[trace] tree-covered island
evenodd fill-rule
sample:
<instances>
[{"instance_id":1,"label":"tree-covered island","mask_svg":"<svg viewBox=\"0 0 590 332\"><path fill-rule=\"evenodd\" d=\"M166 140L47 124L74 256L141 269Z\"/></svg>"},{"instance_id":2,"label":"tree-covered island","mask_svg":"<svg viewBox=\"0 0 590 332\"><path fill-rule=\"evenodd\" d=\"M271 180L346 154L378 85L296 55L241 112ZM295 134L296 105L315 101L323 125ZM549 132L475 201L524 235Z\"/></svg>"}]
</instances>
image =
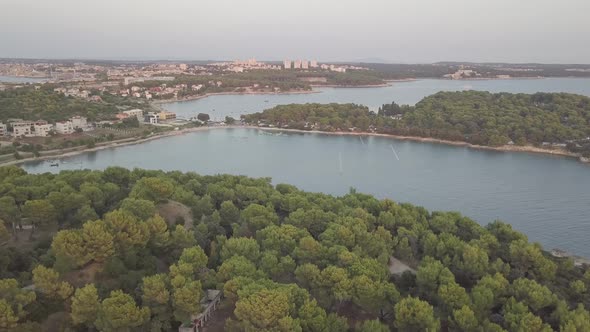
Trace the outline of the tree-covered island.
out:
<instances>
[{"instance_id":1,"label":"tree-covered island","mask_svg":"<svg viewBox=\"0 0 590 332\"><path fill-rule=\"evenodd\" d=\"M254 125L305 130L314 130L335 132L350 131L433 138L450 141L467 142L475 145L492 146L512 145L533 146L548 148L562 148L586 156L590 155L590 97L564 93L548 93L520 94L468 91L466 92L441 92L424 98L414 106L391 104L385 104L376 112L370 111L368 107L354 104L302 104L281 105L261 112L244 116L246 122Z\"/></svg>"}]
</instances>

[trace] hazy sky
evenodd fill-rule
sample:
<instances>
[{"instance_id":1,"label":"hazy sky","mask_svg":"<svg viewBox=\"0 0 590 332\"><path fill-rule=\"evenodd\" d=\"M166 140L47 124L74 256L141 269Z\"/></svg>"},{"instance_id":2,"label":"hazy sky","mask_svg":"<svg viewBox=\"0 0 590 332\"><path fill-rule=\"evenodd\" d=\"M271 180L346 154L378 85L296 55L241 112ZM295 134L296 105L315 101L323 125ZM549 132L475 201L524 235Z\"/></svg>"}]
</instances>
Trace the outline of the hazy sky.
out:
<instances>
[{"instance_id":1,"label":"hazy sky","mask_svg":"<svg viewBox=\"0 0 590 332\"><path fill-rule=\"evenodd\" d=\"M53 58L164 59L233 59L254 57L258 59L308 58L323 61L347 61L371 58L378 58L393 62L422 63L440 61L488 61L566 63L590 63L590 0L294 0L94 0L0 0L0 57Z\"/></svg>"}]
</instances>

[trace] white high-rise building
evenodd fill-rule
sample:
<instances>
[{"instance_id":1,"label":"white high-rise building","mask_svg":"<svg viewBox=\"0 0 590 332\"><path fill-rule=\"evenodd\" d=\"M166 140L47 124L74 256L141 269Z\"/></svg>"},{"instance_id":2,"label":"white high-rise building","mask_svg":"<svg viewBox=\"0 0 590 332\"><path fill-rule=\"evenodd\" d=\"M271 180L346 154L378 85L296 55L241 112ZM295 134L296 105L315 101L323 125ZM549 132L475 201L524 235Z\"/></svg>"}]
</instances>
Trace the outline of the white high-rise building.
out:
<instances>
[{"instance_id":1,"label":"white high-rise building","mask_svg":"<svg viewBox=\"0 0 590 332\"><path fill-rule=\"evenodd\" d=\"M308 60L302 60L301 64L301 68L303 69L307 69L309 68L309 64Z\"/></svg>"},{"instance_id":2,"label":"white high-rise building","mask_svg":"<svg viewBox=\"0 0 590 332\"><path fill-rule=\"evenodd\" d=\"M289 60L284 60L283 63L284 69L291 69L291 61Z\"/></svg>"},{"instance_id":3,"label":"white high-rise building","mask_svg":"<svg viewBox=\"0 0 590 332\"><path fill-rule=\"evenodd\" d=\"M317 68L318 66L317 60L311 60L310 67L313 68Z\"/></svg>"},{"instance_id":4,"label":"white high-rise building","mask_svg":"<svg viewBox=\"0 0 590 332\"><path fill-rule=\"evenodd\" d=\"M301 69L302 62L300 61L302 60L295 60L293 65L293 69Z\"/></svg>"}]
</instances>

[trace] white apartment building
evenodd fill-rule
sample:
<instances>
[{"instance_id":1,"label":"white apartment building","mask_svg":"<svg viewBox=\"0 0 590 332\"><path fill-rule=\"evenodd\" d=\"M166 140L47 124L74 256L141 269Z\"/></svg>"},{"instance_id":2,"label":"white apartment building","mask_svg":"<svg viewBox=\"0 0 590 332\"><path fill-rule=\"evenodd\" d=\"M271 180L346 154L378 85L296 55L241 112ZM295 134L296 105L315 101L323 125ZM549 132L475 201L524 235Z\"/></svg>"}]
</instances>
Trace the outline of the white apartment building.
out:
<instances>
[{"instance_id":1,"label":"white apartment building","mask_svg":"<svg viewBox=\"0 0 590 332\"><path fill-rule=\"evenodd\" d=\"M289 60L284 60L283 63L284 69L291 69L291 61Z\"/></svg>"},{"instance_id":2,"label":"white apartment building","mask_svg":"<svg viewBox=\"0 0 590 332\"><path fill-rule=\"evenodd\" d=\"M228 71L231 71L236 73L240 73L244 72L244 67L240 66L233 66L228 69Z\"/></svg>"},{"instance_id":3,"label":"white apartment building","mask_svg":"<svg viewBox=\"0 0 590 332\"><path fill-rule=\"evenodd\" d=\"M309 67L309 62L306 60L302 60L301 64L301 68L304 69L308 69Z\"/></svg>"},{"instance_id":4,"label":"white apartment building","mask_svg":"<svg viewBox=\"0 0 590 332\"><path fill-rule=\"evenodd\" d=\"M310 65L311 68L317 68L318 66L317 60L311 60Z\"/></svg>"},{"instance_id":5,"label":"white apartment building","mask_svg":"<svg viewBox=\"0 0 590 332\"><path fill-rule=\"evenodd\" d=\"M7 129L7 125L2 123L0 123L0 137L3 136L7 136L8 134Z\"/></svg>"},{"instance_id":6,"label":"white apartment building","mask_svg":"<svg viewBox=\"0 0 590 332\"><path fill-rule=\"evenodd\" d=\"M124 111L123 113L127 114L129 118L134 116L140 121L142 121L143 117L143 110L139 109L131 109L133 110Z\"/></svg>"},{"instance_id":7,"label":"white apartment building","mask_svg":"<svg viewBox=\"0 0 590 332\"><path fill-rule=\"evenodd\" d=\"M73 125L71 121L63 121L59 122L56 122L55 127L55 129L57 133L66 135L74 133L74 129Z\"/></svg>"},{"instance_id":8,"label":"white apartment building","mask_svg":"<svg viewBox=\"0 0 590 332\"><path fill-rule=\"evenodd\" d=\"M301 69L302 62L300 61L302 60L295 60L293 65L293 69Z\"/></svg>"},{"instance_id":9,"label":"white apartment building","mask_svg":"<svg viewBox=\"0 0 590 332\"><path fill-rule=\"evenodd\" d=\"M25 136L28 137L33 136L33 134L31 128L32 128L34 124L33 122L24 121L22 122L14 122L12 123L13 131L13 136L16 137L21 137Z\"/></svg>"},{"instance_id":10,"label":"white apartment building","mask_svg":"<svg viewBox=\"0 0 590 332\"><path fill-rule=\"evenodd\" d=\"M334 65L330 65L330 71L341 72L339 73L344 73L346 72L346 68L342 67L338 67Z\"/></svg>"},{"instance_id":11,"label":"white apartment building","mask_svg":"<svg viewBox=\"0 0 590 332\"><path fill-rule=\"evenodd\" d=\"M74 129L79 128L84 130L88 128L87 117L75 116L70 119L70 120Z\"/></svg>"},{"instance_id":12,"label":"white apartment building","mask_svg":"<svg viewBox=\"0 0 590 332\"><path fill-rule=\"evenodd\" d=\"M49 124L35 124L33 128L34 128L34 135L36 136L43 137L47 137L53 129L53 125Z\"/></svg>"}]
</instances>

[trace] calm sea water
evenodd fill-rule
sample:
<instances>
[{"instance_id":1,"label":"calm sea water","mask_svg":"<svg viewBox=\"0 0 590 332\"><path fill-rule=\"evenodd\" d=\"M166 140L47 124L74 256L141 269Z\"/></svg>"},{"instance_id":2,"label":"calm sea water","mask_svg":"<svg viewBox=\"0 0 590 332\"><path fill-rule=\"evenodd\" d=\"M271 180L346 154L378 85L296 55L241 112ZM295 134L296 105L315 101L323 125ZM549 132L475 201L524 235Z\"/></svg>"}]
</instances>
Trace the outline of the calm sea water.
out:
<instances>
[{"instance_id":1,"label":"calm sea water","mask_svg":"<svg viewBox=\"0 0 590 332\"><path fill-rule=\"evenodd\" d=\"M162 104L163 107L183 117L189 118L195 116L200 112L207 113L215 120L222 120L228 115L238 119L241 114L255 113L280 104L299 103L355 103L365 105L376 111L380 105L394 101L400 104L414 104L426 96L442 91L478 90L496 92L532 93L537 92L568 92L590 96L590 79L564 78L549 78L547 79L491 80L457 81L449 80L420 80L408 82L394 82L391 86L375 88L321 88L316 90L320 93L306 94L278 95L219 95L197 100Z\"/></svg>"},{"instance_id":2,"label":"calm sea water","mask_svg":"<svg viewBox=\"0 0 590 332\"><path fill-rule=\"evenodd\" d=\"M0 83L38 83L43 82L48 80L44 78L31 78L27 77L9 76L4 76L0 75Z\"/></svg>"},{"instance_id":3,"label":"calm sea water","mask_svg":"<svg viewBox=\"0 0 590 332\"><path fill-rule=\"evenodd\" d=\"M274 183L289 183L309 191L316 191L339 195L347 193L350 187L384 198L421 205L431 210L457 210L483 224L499 219L510 223L517 229L528 235L530 240L542 243L546 249L559 248L590 257L590 211L588 207L590 200L590 167L573 159L531 154L472 150L462 147L403 141L380 137L361 137L286 133L275 135L253 129L216 129L156 140L141 144L87 153L61 160L59 168L51 167L49 162L31 162L22 166L29 172L35 173L84 168L103 169L112 165L134 168L193 171L203 174L229 173L260 177L272 177Z\"/></svg>"}]
</instances>

